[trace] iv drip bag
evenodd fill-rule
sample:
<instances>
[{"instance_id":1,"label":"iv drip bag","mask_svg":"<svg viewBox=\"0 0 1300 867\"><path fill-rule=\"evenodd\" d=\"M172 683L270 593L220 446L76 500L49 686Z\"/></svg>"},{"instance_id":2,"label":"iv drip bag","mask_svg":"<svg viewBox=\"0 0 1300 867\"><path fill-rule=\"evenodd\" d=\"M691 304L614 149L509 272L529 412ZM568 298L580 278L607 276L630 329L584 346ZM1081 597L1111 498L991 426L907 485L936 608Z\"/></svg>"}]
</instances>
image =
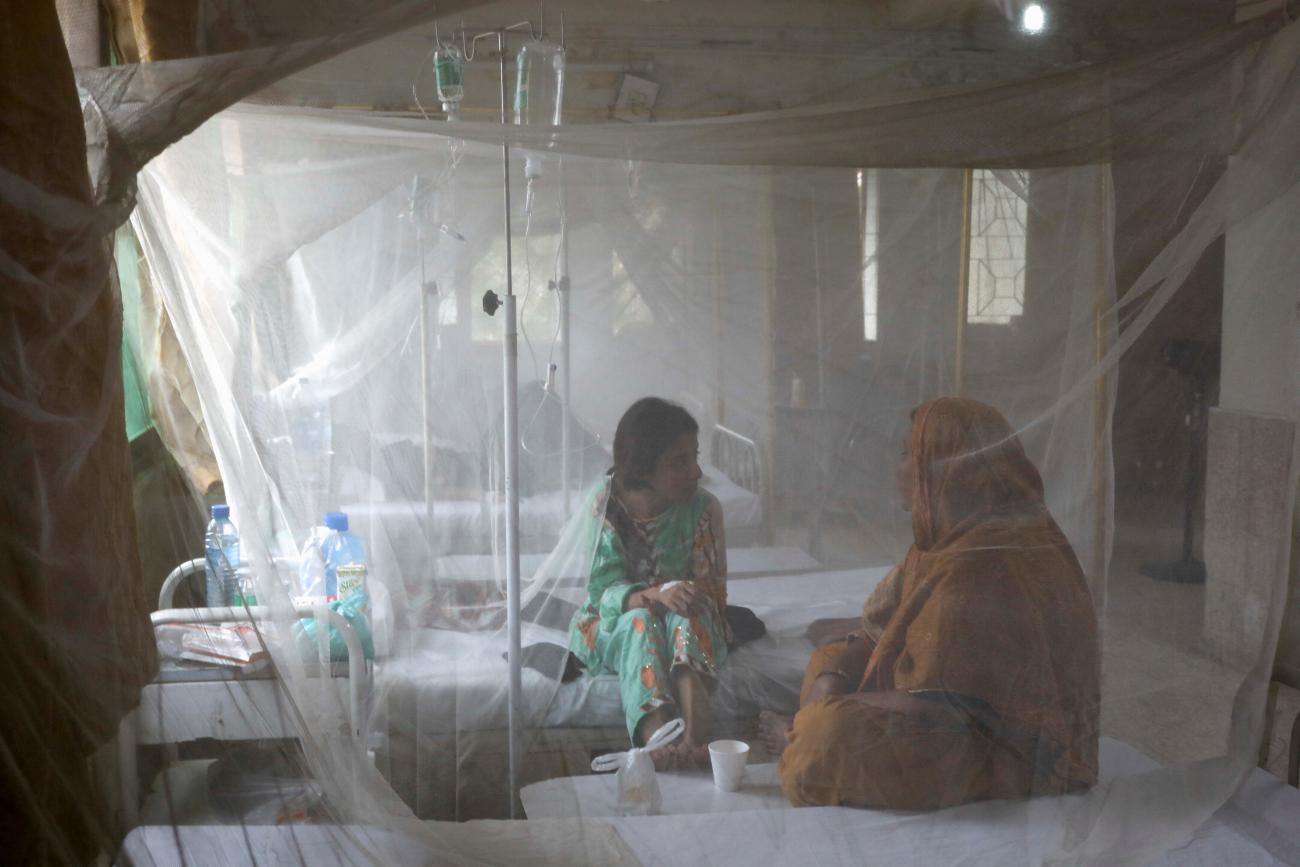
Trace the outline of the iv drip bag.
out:
<instances>
[{"instance_id":1,"label":"iv drip bag","mask_svg":"<svg viewBox=\"0 0 1300 867\"><path fill-rule=\"evenodd\" d=\"M565 53L562 47L548 40L528 41L520 47L516 60L516 85L514 101L514 122L518 124L541 125L561 125L565 70ZM525 176L533 179L541 174L541 155L534 152L526 153Z\"/></svg>"},{"instance_id":2,"label":"iv drip bag","mask_svg":"<svg viewBox=\"0 0 1300 867\"><path fill-rule=\"evenodd\" d=\"M464 58L460 48L454 44L446 46L439 46L433 56L433 63L438 96L442 104L443 109L451 118L458 114L460 104L463 98L463 66Z\"/></svg>"}]
</instances>

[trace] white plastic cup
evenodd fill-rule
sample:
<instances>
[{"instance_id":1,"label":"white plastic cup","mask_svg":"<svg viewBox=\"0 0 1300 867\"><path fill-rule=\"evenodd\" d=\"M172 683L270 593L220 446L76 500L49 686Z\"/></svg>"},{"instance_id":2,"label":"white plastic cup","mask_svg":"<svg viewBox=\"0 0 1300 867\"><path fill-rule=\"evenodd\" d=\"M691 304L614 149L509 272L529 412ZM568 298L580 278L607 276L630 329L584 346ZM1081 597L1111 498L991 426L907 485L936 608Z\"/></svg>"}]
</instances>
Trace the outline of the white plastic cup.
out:
<instances>
[{"instance_id":1,"label":"white plastic cup","mask_svg":"<svg viewBox=\"0 0 1300 867\"><path fill-rule=\"evenodd\" d=\"M736 740L717 740L708 744L715 787L724 792L734 792L739 788L744 768L747 762L749 747L745 742Z\"/></svg>"}]
</instances>

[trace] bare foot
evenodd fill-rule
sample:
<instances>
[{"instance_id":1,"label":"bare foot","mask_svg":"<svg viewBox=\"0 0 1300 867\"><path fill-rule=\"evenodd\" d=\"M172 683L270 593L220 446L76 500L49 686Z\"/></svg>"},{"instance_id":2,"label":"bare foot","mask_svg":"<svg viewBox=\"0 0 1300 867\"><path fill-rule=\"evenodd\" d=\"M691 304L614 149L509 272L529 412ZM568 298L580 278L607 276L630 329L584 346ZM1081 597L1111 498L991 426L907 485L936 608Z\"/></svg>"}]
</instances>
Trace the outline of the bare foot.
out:
<instances>
[{"instance_id":1,"label":"bare foot","mask_svg":"<svg viewBox=\"0 0 1300 867\"><path fill-rule=\"evenodd\" d=\"M656 771L681 770L696 770L709 768L710 761L707 747L682 743L675 744L652 751L651 755Z\"/></svg>"},{"instance_id":2,"label":"bare foot","mask_svg":"<svg viewBox=\"0 0 1300 867\"><path fill-rule=\"evenodd\" d=\"M684 755L684 761L688 764L685 766L699 770L708 770L711 766L711 761L707 745L698 745L682 744L680 747Z\"/></svg>"},{"instance_id":3,"label":"bare foot","mask_svg":"<svg viewBox=\"0 0 1300 867\"><path fill-rule=\"evenodd\" d=\"M759 717L759 724L760 734L771 756L777 757L782 754L787 744L787 732L793 720L789 717L769 711L761 711Z\"/></svg>"},{"instance_id":4,"label":"bare foot","mask_svg":"<svg viewBox=\"0 0 1300 867\"><path fill-rule=\"evenodd\" d=\"M650 754L655 767L656 771L678 770L688 767L682 746L678 744L672 744L652 751Z\"/></svg>"}]
</instances>

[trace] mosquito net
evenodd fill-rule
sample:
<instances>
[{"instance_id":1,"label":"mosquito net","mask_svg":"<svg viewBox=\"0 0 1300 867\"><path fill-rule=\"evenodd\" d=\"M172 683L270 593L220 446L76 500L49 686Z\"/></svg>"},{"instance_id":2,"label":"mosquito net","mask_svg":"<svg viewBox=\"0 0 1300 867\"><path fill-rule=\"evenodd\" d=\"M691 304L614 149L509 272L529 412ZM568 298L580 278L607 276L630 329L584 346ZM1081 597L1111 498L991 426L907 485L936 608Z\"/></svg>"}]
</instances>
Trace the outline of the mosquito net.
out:
<instances>
[{"instance_id":1,"label":"mosquito net","mask_svg":"<svg viewBox=\"0 0 1300 867\"><path fill-rule=\"evenodd\" d=\"M503 94L462 118L432 115L431 78L416 113L281 105L287 94L257 89L362 41L460 10L407 3L361 15L355 29L189 59L79 72L96 200L79 241L89 250L128 213L150 283L175 331L222 481L244 568L208 599L226 610L172 609L171 584L152 608L161 669L122 728L122 772L140 777L143 824L297 827L301 858L323 839L355 859L604 863L723 857L727 836L762 835L779 858L797 862L808 837L839 833L784 811L706 816L712 827L619 821L553 781L589 772L592 756L630 748L642 714L689 705L641 662L632 594L683 577L715 588L712 628L689 623L664 671L694 664L707 688L707 735L751 742L751 776L777 757L757 717L799 712L804 676L847 664L812 661L816 636L863 632L866 692L939 693L1000 750L1020 736L1033 740L1028 784L948 761L907 740L898 710L873 747L862 746L868 721L815 730L797 716L769 800L886 808L880 836L836 836L842 864L882 851L905 862L1146 864L1196 840L1255 764L1286 586L1293 490L1294 355L1269 361L1230 310L1258 324L1295 273L1300 31L1272 18L1123 59L1039 69L1027 59L995 69L940 55L913 81L882 60L870 87L792 107L689 120L527 123L528 98L557 97L520 47L555 49L525 28L463 43L469 107L476 79ZM694 420L700 490L646 525L616 450L624 412L646 395L678 403ZM72 623L35 623L48 645L152 674L152 654L71 640ZM670 511L690 508L688 565L659 560ZM1185 333L1209 293L1223 372ZM852 760L819 758L800 773L794 746L851 744ZM185 768L206 774L208 818L189 818ZM71 198L19 206L57 227ZM1025 471L1034 520L1016 510L1012 463ZM582 9L569 9L568 56L583 52ZM1236 458L1203 464L1206 427ZM935 432L948 412L962 433L946 455ZM753 637L724 603L751 609L767 634ZM363 558L365 593L348 597L349 563ZM1204 558L1204 585L1152 579L1181 576ZM367 81L304 77L353 94ZM951 517L985 496L974 525ZM645 604L672 630L673 603ZM976 484L959 468L990 454ZM523 818L529 822L460 825L455 820ZM1191 546L1176 560L1187 514Z\"/></svg>"}]
</instances>

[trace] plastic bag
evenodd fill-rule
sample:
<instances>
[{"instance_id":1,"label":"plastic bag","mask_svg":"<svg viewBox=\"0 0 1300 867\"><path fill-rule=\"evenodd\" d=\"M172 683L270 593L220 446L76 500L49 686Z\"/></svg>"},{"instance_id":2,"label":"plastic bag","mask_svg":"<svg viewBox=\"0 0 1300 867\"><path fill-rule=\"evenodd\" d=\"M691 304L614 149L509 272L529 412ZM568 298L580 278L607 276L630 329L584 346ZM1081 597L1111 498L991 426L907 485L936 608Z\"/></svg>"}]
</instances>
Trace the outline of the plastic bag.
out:
<instances>
[{"instance_id":1,"label":"plastic bag","mask_svg":"<svg viewBox=\"0 0 1300 867\"><path fill-rule=\"evenodd\" d=\"M358 635L366 658L373 659L375 654L374 645L368 620L362 612L367 602L367 595L363 593L356 593L343 600L338 600L328 603L328 607L345 618ZM316 659L316 639L317 621L313 618L302 618L293 627L294 636L304 659ZM343 636L339 634L337 629L331 626L329 633L330 661L344 661L348 659L347 647Z\"/></svg>"},{"instance_id":2,"label":"plastic bag","mask_svg":"<svg viewBox=\"0 0 1300 867\"><path fill-rule=\"evenodd\" d=\"M204 624L176 623L162 624L155 627L155 640L161 658L181 662L191 662L252 670L267 663L269 655L256 629L248 623L229 622Z\"/></svg>"},{"instance_id":3,"label":"plastic bag","mask_svg":"<svg viewBox=\"0 0 1300 867\"><path fill-rule=\"evenodd\" d=\"M658 785L656 773L650 753L675 741L685 730L684 720L679 718L671 721L653 733L642 748L634 748L624 752L607 754L593 759L592 770L599 773L617 769L616 781L618 793L617 810L621 816L659 815L662 807L662 796Z\"/></svg>"}]
</instances>

